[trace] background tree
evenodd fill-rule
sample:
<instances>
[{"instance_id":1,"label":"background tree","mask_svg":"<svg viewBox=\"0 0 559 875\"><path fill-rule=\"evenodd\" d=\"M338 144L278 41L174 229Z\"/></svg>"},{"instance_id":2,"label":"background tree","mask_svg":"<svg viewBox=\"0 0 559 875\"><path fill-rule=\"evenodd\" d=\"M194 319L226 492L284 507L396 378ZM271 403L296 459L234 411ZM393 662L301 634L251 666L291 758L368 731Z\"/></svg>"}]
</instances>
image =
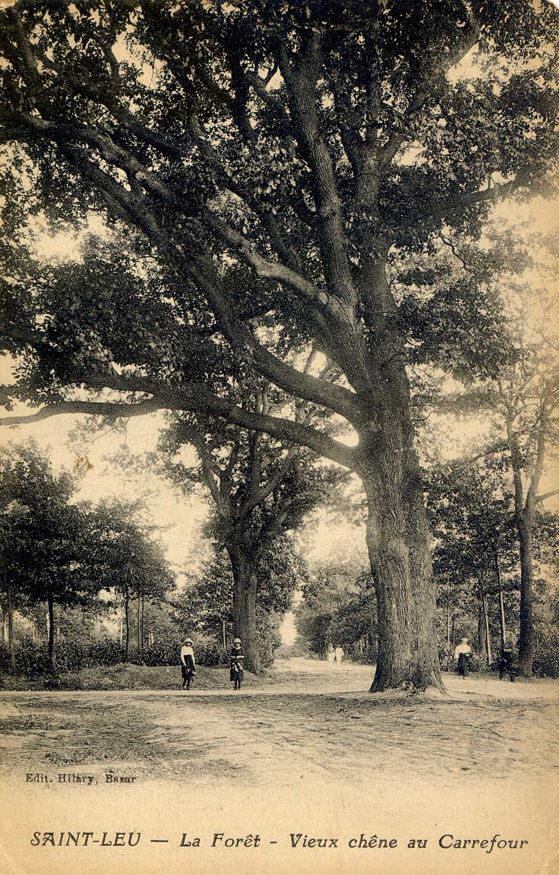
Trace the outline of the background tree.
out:
<instances>
[{"instance_id":1,"label":"background tree","mask_svg":"<svg viewBox=\"0 0 559 875\"><path fill-rule=\"evenodd\" d=\"M256 556L251 557L251 569L255 578L256 594L256 604L254 612L254 637L251 643L252 666L255 660L259 671L272 665L275 651L281 642L279 634L279 625L282 617L290 607L292 594L295 588L303 584L307 576L306 567L289 533L284 533L269 542L267 549L260 549ZM195 631L209 636L222 651L227 651L233 636L238 634L233 610L236 581L234 575L234 569L226 550L216 539L213 543L214 552L209 561L194 575L177 598L172 598L176 618L185 633Z\"/></svg>"},{"instance_id":2,"label":"background tree","mask_svg":"<svg viewBox=\"0 0 559 875\"><path fill-rule=\"evenodd\" d=\"M557 276L548 270L548 286L530 285L520 276L501 282L500 292L506 306L507 317L505 325L509 353L493 376L483 375L447 400L447 407L466 413L485 410L492 428L488 442L502 442L506 450L507 466L510 472L510 491L514 501L514 513L520 569L520 622L519 655L521 674L531 678L534 652L533 585L533 543L536 518L542 503L559 493L557 489L541 490L546 464L556 453L559 436L559 339L552 316L557 302ZM550 253L545 241L539 240L533 251L545 261Z\"/></svg>"},{"instance_id":3,"label":"background tree","mask_svg":"<svg viewBox=\"0 0 559 875\"><path fill-rule=\"evenodd\" d=\"M2 13L2 136L15 159L4 166L29 169L36 183L32 195L21 187L22 174L5 169L5 229L11 238L31 214L47 207L51 220L81 220L90 209L127 228L127 240L159 265L153 294L147 302L132 285L106 296L83 292L53 310L44 273L22 287L10 269L10 351L27 354L20 384L6 393L46 405L38 418L64 411L137 414L160 408L196 411L303 446L357 472L367 496L369 552L378 605L379 649L375 690L410 683L421 688L440 681L435 639L428 530L410 412L407 331L391 270L393 252L421 251L443 232L451 242L462 233L474 238L498 198L534 190L556 155L553 45L556 41L558 16L552 5L519 0L503 5L494 0L452 4L437 0L409 4L311 1L295 5L264 0L223 4L142 3L54 6L22 0ZM296 420L291 410L274 417L243 409L228 394L228 381L207 381L197 365L196 345L208 342L208 330L246 368L290 394L345 418L360 438L354 448ZM339 370L337 384L282 360L260 331L265 318L316 345ZM464 290L480 334L487 318L475 287ZM115 403L97 400L100 387L121 393ZM455 300L445 299L444 319L455 324ZM147 83L144 65L154 70ZM167 293L159 280L168 274Z\"/></svg>"},{"instance_id":4,"label":"background tree","mask_svg":"<svg viewBox=\"0 0 559 875\"><path fill-rule=\"evenodd\" d=\"M434 572L438 587L438 603L446 617L446 639L450 650L460 634L472 635L472 629L476 624L479 652L487 665L496 660L493 629L497 625L499 651L506 643L515 645L522 627L518 593L522 591L521 570L518 559L518 543L515 506L508 471L508 454L506 446L499 451L493 449L473 460L460 460L440 467L432 473L428 499L435 537ZM534 563L533 575L537 583L538 595L535 602L545 603L546 579L550 577L549 551L553 549L556 535L554 514L543 513L540 507L536 512L533 523ZM456 621L458 627L456 637L452 632Z\"/></svg>"},{"instance_id":5,"label":"background tree","mask_svg":"<svg viewBox=\"0 0 559 875\"><path fill-rule=\"evenodd\" d=\"M144 650L145 640L145 599L156 603L162 600L175 584L175 578L165 558L161 544L153 539L151 527L141 520L141 503L112 499L103 501L91 512L90 519L91 532L96 544L96 572L99 587L115 592L121 598L124 615L124 643L125 659L129 659L131 643L131 600L136 599L136 620L135 629L136 649L140 657Z\"/></svg>"},{"instance_id":6,"label":"background tree","mask_svg":"<svg viewBox=\"0 0 559 875\"><path fill-rule=\"evenodd\" d=\"M7 445L0 450L0 490L2 507L9 509L15 506L26 512L3 514L3 523L8 518L12 521L9 549L3 554L4 568L3 581L6 587L6 600L9 605L14 591L23 593L30 603L46 601L48 613L48 656L51 669L56 670L55 642L56 638L56 624L55 605L77 604L91 597L96 585L90 564L87 560L87 547L89 531L87 514L78 506L70 504L73 491L72 481L67 474L55 475L47 457L43 455L33 443L21 446Z\"/></svg>"},{"instance_id":7,"label":"background tree","mask_svg":"<svg viewBox=\"0 0 559 875\"><path fill-rule=\"evenodd\" d=\"M275 581L279 588L277 600L283 605L287 581L295 585L293 567L287 572L287 559L294 551L285 534L298 528L307 514L341 482L340 473L327 466L317 464L310 454L297 447L285 447L271 438L254 431L243 432L194 415L181 415L162 437L160 444L163 471L184 490L188 491L196 483L202 484L212 500L213 510L210 532L218 551L223 547L229 557L233 581L232 596L233 632L243 640L246 668L256 673L260 671L257 612L266 612L270 599L270 587ZM248 393L238 402L246 409L254 409L258 415L269 415L271 404L268 388L263 388L252 399ZM198 465L186 466L177 455L185 444L195 447ZM285 573L278 572L278 558L287 547Z\"/></svg>"},{"instance_id":8,"label":"background tree","mask_svg":"<svg viewBox=\"0 0 559 875\"><path fill-rule=\"evenodd\" d=\"M310 571L310 580L302 588L302 599L295 611L296 627L301 638L306 641L310 650L324 660L330 647L342 646L345 654L355 658L373 662L376 657L377 620L371 595L374 585L367 569L360 568L359 563L342 564L319 562Z\"/></svg>"},{"instance_id":9,"label":"background tree","mask_svg":"<svg viewBox=\"0 0 559 875\"><path fill-rule=\"evenodd\" d=\"M505 610L504 580L507 576L507 592L517 589L513 513L511 496L507 489L504 460L489 456L489 460L482 458L469 463L465 460L441 467L433 472L430 483L428 504L430 508L435 539L434 562L435 577L443 585L438 597L447 611L447 643L452 644L448 630L457 610L468 614L472 604L477 606L477 636L479 651L487 666L493 661L491 626L492 605L497 606L500 634L500 649L507 643L507 628Z\"/></svg>"},{"instance_id":10,"label":"background tree","mask_svg":"<svg viewBox=\"0 0 559 875\"><path fill-rule=\"evenodd\" d=\"M29 507L16 499L10 498L10 489L2 490L2 500L0 514L0 562L2 614L2 642L7 643L12 671L16 668L14 641L14 604L20 606L24 597L21 588L21 582L13 565L11 555L12 551L20 553L21 547L20 539L23 535L25 520L29 512ZM4 477L6 472L1 472Z\"/></svg>"},{"instance_id":11,"label":"background tree","mask_svg":"<svg viewBox=\"0 0 559 875\"><path fill-rule=\"evenodd\" d=\"M515 518L519 549L521 581L519 656L521 673L528 678L532 676L534 649L533 592L533 547L534 529L538 504L559 491L555 490L539 494L547 452L551 443L557 441L557 415L559 408L559 378L551 374L537 377L519 361L516 368L508 374L508 379L499 380L496 408L503 418L505 423L511 470L513 475Z\"/></svg>"}]
</instances>

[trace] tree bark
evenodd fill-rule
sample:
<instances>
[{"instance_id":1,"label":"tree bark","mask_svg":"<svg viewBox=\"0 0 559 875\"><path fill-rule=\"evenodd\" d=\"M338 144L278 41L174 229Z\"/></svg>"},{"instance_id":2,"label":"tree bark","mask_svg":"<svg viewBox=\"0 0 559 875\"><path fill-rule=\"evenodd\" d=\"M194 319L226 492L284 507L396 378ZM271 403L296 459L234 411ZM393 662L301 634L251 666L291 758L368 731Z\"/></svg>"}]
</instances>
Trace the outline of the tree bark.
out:
<instances>
[{"instance_id":1,"label":"tree bark","mask_svg":"<svg viewBox=\"0 0 559 875\"><path fill-rule=\"evenodd\" d=\"M534 642L533 613L533 571L532 548L532 535L533 521L531 513L526 509L517 516L517 526L519 541L521 575L520 584L520 621L519 644L519 667L521 675L528 678L532 678L533 670Z\"/></svg>"},{"instance_id":2,"label":"tree bark","mask_svg":"<svg viewBox=\"0 0 559 875\"><path fill-rule=\"evenodd\" d=\"M141 654L141 595L139 590L138 590L136 602L137 602L136 632L137 642L137 646L138 654Z\"/></svg>"},{"instance_id":3,"label":"tree bark","mask_svg":"<svg viewBox=\"0 0 559 875\"><path fill-rule=\"evenodd\" d=\"M233 576L233 616L234 636L241 638L244 654L244 665L247 670L257 674L261 673L261 662L259 650L256 622L257 578L250 559L238 544L228 550L231 561Z\"/></svg>"},{"instance_id":4,"label":"tree bark","mask_svg":"<svg viewBox=\"0 0 559 875\"><path fill-rule=\"evenodd\" d=\"M54 603L54 599L52 591L48 590L47 594L48 616L48 658L50 670L55 673L57 669L55 649L55 626Z\"/></svg>"},{"instance_id":5,"label":"tree bark","mask_svg":"<svg viewBox=\"0 0 559 875\"><path fill-rule=\"evenodd\" d=\"M127 663L129 659L130 641L130 623L129 600L129 590L127 585L125 591L124 605L125 619L125 657Z\"/></svg>"},{"instance_id":6,"label":"tree bark","mask_svg":"<svg viewBox=\"0 0 559 875\"><path fill-rule=\"evenodd\" d=\"M404 450L403 441L387 442L387 428L382 441L378 441L375 454L374 469L364 480L368 503L367 542L377 601L379 634L376 672L371 688L373 692L399 687L423 690L430 686L442 689L435 625L435 598L431 580L430 538L419 477L413 452ZM397 425L392 432L397 438L399 430Z\"/></svg>"},{"instance_id":7,"label":"tree bark","mask_svg":"<svg viewBox=\"0 0 559 875\"><path fill-rule=\"evenodd\" d=\"M500 621L501 653L503 652L507 642L507 635L502 583L498 551L494 551L495 572L498 590L499 617Z\"/></svg>"},{"instance_id":8,"label":"tree bark","mask_svg":"<svg viewBox=\"0 0 559 875\"><path fill-rule=\"evenodd\" d=\"M486 596L482 576L478 578L480 601L482 613L485 644L485 648L487 659L487 665L490 666L492 662L492 653L491 638Z\"/></svg>"},{"instance_id":9,"label":"tree bark","mask_svg":"<svg viewBox=\"0 0 559 875\"><path fill-rule=\"evenodd\" d=\"M7 581L6 586L7 610L7 632L8 648L10 660L10 666L13 671L15 671L16 665L15 651L13 631L13 610L11 584Z\"/></svg>"},{"instance_id":10,"label":"tree bark","mask_svg":"<svg viewBox=\"0 0 559 875\"><path fill-rule=\"evenodd\" d=\"M377 601L379 633L378 659L371 692L401 687L424 690L431 685L443 691L440 669L435 622L436 604L431 565L431 537L424 502L422 477L414 445L414 430L412 421L410 388L405 366L405 346L397 325L397 308L389 288L384 261L380 260L371 271L367 294L370 298L377 328L373 342L365 337L355 320L351 330L335 337L335 349L329 350L333 360L339 359L358 397L364 425L358 427L359 438L357 471L363 482L368 504L367 542Z\"/></svg>"},{"instance_id":11,"label":"tree bark","mask_svg":"<svg viewBox=\"0 0 559 875\"><path fill-rule=\"evenodd\" d=\"M539 421L536 444L536 456L525 500L522 476L523 468L523 461L517 433L514 424L513 412L508 407L506 422L508 443L511 455L511 465L513 473L514 492L515 522L519 544L520 570L521 574L520 591L519 669L522 676L531 678L533 673L534 639L533 616L533 570L532 541L533 525L537 493L543 472L549 423L549 411L543 398Z\"/></svg>"},{"instance_id":12,"label":"tree bark","mask_svg":"<svg viewBox=\"0 0 559 875\"><path fill-rule=\"evenodd\" d=\"M485 623L485 616L482 604L482 599L481 594L479 594L478 617L477 631L478 647L481 659L488 665L489 663L487 651L487 641Z\"/></svg>"}]
</instances>

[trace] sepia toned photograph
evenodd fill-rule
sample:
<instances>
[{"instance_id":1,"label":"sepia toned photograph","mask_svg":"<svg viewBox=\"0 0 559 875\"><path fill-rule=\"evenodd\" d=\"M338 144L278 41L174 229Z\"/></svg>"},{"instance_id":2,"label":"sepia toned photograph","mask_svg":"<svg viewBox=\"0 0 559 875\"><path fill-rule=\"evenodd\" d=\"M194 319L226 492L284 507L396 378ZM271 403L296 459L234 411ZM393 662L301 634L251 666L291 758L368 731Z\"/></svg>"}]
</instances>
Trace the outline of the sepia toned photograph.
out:
<instances>
[{"instance_id":1,"label":"sepia toned photograph","mask_svg":"<svg viewBox=\"0 0 559 875\"><path fill-rule=\"evenodd\" d=\"M0 875L210 875L228 868L238 875L448 875L552 875L559 870L559 300L558 0L0 0L0 612Z\"/></svg>"}]
</instances>

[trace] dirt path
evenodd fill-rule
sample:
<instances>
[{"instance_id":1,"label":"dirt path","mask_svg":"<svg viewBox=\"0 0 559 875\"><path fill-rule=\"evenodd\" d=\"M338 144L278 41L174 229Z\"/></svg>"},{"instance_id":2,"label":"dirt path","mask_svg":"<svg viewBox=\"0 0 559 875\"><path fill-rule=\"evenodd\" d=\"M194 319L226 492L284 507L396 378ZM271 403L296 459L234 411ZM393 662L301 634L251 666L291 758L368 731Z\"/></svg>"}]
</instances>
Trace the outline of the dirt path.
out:
<instances>
[{"instance_id":1,"label":"dirt path","mask_svg":"<svg viewBox=\"0 0 559 875\"><path fill-rule=\"evenodd\" d=\"M236 693L228 690L75 692L38 693L14 692L0 694L0 757L5 778L31 772L56 775L60 772L85 772L104 782L107 771L132 776L139 782L158 780L278 787L305 779L363 783L383 777L389 781L407 774L449 782L459 773L462 779L486 777L498 780L521 774L548 775L559 768L559 733L558 682L510 683L473 676L464 681L451 675L446 678L448 694L443 696L368 695L371 667L352 665L333 666L301 659L278 662L273 683Z\"/></svg>"}]
</instances>

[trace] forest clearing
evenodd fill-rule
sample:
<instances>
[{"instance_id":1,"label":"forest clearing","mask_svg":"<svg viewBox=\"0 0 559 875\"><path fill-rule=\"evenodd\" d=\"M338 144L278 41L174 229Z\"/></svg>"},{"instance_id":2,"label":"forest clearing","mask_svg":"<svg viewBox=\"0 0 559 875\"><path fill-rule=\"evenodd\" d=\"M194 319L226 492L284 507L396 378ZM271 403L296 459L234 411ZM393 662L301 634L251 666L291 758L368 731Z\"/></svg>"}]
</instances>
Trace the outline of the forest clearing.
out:
<instances>
[{"instance_id":1,"label":"forest clearing","mask_svg":"<svg viewBox=\"0 0 559 875\"><path fill-rule=\"evenodd\" d=\"M236 874L478 873L552 875L557 859L553 834L559 747L559 458L558 82L559 7L549 0L369 0L0 0L0 419L0 811L0 870L11 875L209 873L232 867Z\"/></svg>"},{"instance_id":2,"label":"forest clearing","mask_svg":"<svg viewBox=\"0 0 559 875\"><path fill-rule=\"evenodd\" d=\"M333 670L325 662L295 659L279 660L270 678L258 679L239 694L224 689L182 690L74 691L49 693L3 692L0 696L3 766L6 777L23 781L27 773L48 774L58 783L57 773L88 773L103 783L107 772L137 776L137 783L162 780L228 786L242 785L275 787L300 782L382 782L411 776L449 783L483 778L507 781L524 776L556 778L559 767L559 683L551 680L511 683L480 675L465 679L445 674L446 695L391 692L378 697L367 693L371 667L348 664ZM206 673L224 675L218 668Z\"/></svg>"}]
</instances>

